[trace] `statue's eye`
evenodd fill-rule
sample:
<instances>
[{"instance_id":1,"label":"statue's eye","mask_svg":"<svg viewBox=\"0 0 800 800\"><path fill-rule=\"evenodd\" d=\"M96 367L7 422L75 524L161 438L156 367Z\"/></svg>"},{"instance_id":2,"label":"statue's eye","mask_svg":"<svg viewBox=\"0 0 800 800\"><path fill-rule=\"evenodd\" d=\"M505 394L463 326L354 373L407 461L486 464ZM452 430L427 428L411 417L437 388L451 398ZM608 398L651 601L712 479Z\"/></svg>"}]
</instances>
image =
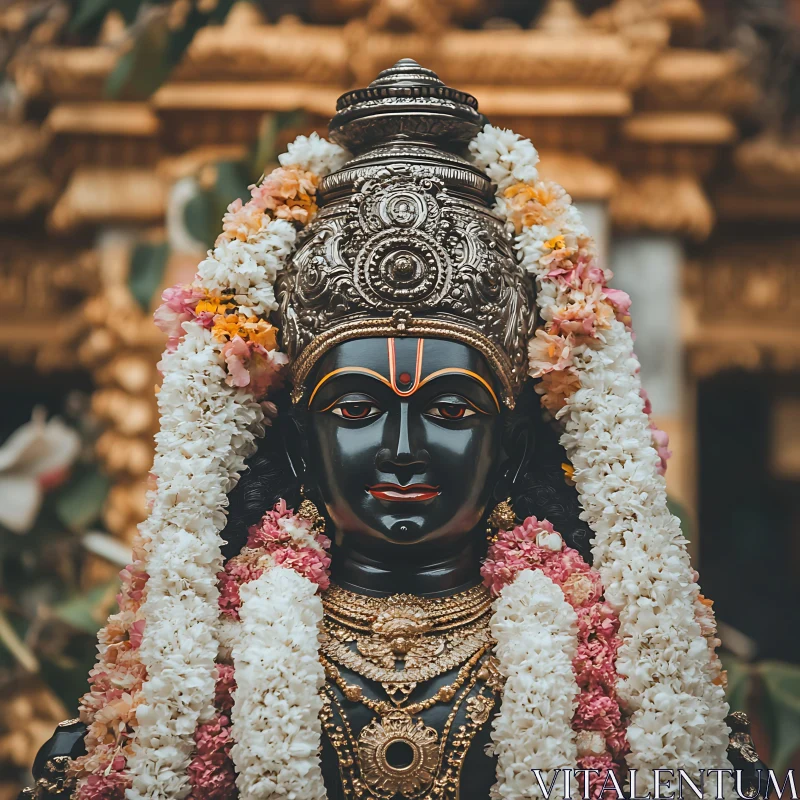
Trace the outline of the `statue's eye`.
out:
<instances>
[{"instance_id":1,"label":"statue's eye","mask_svg":"<svg viewBox=\"0 0 800 800\"><path fill-rule=\"evenodd\" d=\"M441 419L452 421L461 420L474 415L476 412L465 403L439 402L430 407L426 413L430 416Z\"/></svg>"},{"instance_id":2,"label":"statue's eye","mask_svg":"<svg viewBox=\"0 0 800 800\"><path fill-rule=\"evenodd\" d=\"M341 402L331 409L332 413L345 419L352 420L362 420L376 416L381 413L381 409L373 403L365 401L348 401Z\"/></svg>"}]
</instances>

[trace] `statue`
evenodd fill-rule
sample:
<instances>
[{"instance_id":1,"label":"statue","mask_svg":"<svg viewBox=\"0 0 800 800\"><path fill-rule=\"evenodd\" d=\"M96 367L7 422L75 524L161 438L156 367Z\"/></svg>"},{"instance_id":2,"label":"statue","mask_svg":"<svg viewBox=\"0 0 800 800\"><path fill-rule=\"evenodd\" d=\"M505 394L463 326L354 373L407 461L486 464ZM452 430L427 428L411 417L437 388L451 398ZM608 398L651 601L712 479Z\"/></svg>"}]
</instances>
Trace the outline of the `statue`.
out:
<instances>
[{"instance_id":1,"label":"statue","mask_svg":"<svg viewBox=\"0 0 800 800\"><path fill-rule=\"evenodd\" d=\"M246 204L234 203L194 285L166 291L156 319L172 336L164 357L152 511L123 585L119 610L100 634L99 657L78 719L64 723L40 754L28 798L251 798L431 800L533 797L566 769L574 769L573 796L620 792L638 769L640 794L652 787L652 768L683 769L697 780L703 770L747 766L746 786L759 766L743 715L727 716L711 605L700 596L676 520L670 515L632 345L627 295L611 288L578 215L562 188L539 180L531 142L486 124L472 96L448 87L413 61L403 59L365 88L342 96L329 130L335 143L300 136Z\"/></svg>"}]
</instances>

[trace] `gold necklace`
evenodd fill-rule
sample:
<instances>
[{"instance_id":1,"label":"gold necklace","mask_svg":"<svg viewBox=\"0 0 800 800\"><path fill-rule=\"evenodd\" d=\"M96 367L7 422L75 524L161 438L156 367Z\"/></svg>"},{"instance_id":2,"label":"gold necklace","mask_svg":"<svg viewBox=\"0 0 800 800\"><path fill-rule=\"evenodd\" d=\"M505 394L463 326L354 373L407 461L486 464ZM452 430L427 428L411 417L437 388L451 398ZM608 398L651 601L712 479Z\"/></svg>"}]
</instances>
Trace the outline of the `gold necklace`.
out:
<instances>
[{"instance_id":1,"label":"gold necklace","mask_svg":"<svg viewBox=\"0 0 800 800\"><path fill-rule=\"evenodd\" d=\"M322 595L324 608L327 616L347 626L363 632L376 630L383 631L395 620L404 618L397 610L402 609L409 622L413 621L418 625L426 624L426 630L441 631L460 626L480 617L490 609L492 601L488 590L482 584L452 596L431 598L404 594L397 594L381 598L357 594L332 584Z\"/></svg>"},{"instance_id":2,"label":"gold necklace","mask_svg":"<svg viewBox=\"0 0 800 800\"><path fill-rule=\"evenodd\" d=\"M393 709L389 706L386 715L376 717L356 736L340 703L329 683L321 691L323 707L320 717L326 734L337 757L344 796L350 800L389 800L398 796L408 800L457 800L460 796L460 772L473 738L489 719L502 687L502 680L495 657L482 654L466 672L465 685L455 691L455 700L440 734L418 718L414 719L409 712L417 708ZM465 724L453 727L461 706L465 707ZM401 757L405 751L405 760L397 762L398 750Z\"/></svg>"},{"instance_id":3,"label":"gold necklace","mask_svg":"<svg viewBox=\"0 0 800 800\"><path fill-rule=\"evenodd\" d=\"M370 680L380 683L396 705L401 705L418 685L450 670L492 644L488 626L491 599L487 590L480 586L454 596L443 598L420 598L409 595L396 595L385 598L364 597L332 585L323 596L325 616L321 640L321 652L329 659Z\"/></svg>"},{"instance_id":4,"label":"gold necklace","mask_svg":"<svg viewBox=\"0 0 800 800\"><path fill-rule=\"evenodd\" d=\"M452 683L442 687L430 698L408 705L394 703L392 704L367 697L360 686L347 683L336 666L321 654L320 659L327 676L339 687L346 699L352 702L359 702L380 716L384 716L398 710L410 716L418 714L432 707L440 702L450 702L469 676L473 668L490 646L486 645L475 653L461 668L456 678Z\"/></svg>"}]
</instances>

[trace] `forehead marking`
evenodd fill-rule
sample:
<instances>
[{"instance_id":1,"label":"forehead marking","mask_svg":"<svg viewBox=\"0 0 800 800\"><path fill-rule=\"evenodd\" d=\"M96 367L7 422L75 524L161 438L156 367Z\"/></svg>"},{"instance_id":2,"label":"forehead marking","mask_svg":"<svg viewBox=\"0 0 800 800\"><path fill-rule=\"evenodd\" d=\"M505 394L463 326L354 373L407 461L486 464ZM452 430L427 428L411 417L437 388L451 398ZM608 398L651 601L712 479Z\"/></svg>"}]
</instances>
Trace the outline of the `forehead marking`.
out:
<instances>
[{"instance_id":1,"label":"forehead marking","mask_svg":"<svg viewBox=\"0 0 800 800\"><path fill-rule=\"evenodd\" d=\"M424 346L424 339L420 338L417 340L414 375L413 382L409 389L400 389L398 383L396 356L396 349L395 338L392 337L387 339L387 343L389 363L390 384L394 392L401 397L405 397L413 395L419 389L422 369Z\"/></svg>"},{"instance_id":2,"label":"forehead marking","mask_svg":"<svg viewBox=\"0 0 800 800\"><path fill-rule=\"evenodd\" d=\"M318 382L311 393L308 402L309 407L320 388L329 380L339 374L365 374L375 378L390 388L398 395L404 397L411 396L419 389L430 381L443 375L452 374L464 375L473 379L482 384L492 398L498 411L500 411L500 403L494 390L488 381L477 373L463 368L451 367L440 369L421 379L424 347L424 340L420 338L417 342L415 373L413 385L407 390L402 390L397 387L395 338L387 338L390 379L376 371L365 367L353 366L338 368L324 375Z\"/></svg>"}]
</instances>

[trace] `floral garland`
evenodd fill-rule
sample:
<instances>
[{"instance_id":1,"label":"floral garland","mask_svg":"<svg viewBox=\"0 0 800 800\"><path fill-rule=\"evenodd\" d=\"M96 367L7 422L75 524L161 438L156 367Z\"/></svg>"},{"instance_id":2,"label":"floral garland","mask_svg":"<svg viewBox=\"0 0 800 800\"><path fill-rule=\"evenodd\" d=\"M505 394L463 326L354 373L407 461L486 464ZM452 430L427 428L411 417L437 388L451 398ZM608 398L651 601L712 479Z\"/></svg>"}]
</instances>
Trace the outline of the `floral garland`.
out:
<instances>
[{"instance_id":1,"label":"floral garland","mask_svg":"<svg viewBox=\"0 0 800 800\"><path fill-rule=\"evenodd\" d=\"M88 754L74 764L80 800L128 798L185 798L192 790L190 769L204 728L220 716L214 703L216 661L220 639L217 576L223 570L219 532L224 528L226 500L274 407L257 402L282 380L287 357L276 349L277 332L266 317L277 308L273 286L295 244L298 229L315 215L318 178L341 166L348 154L315 135L298 138L279 159L281 166L252 189L250 202L231 204L215 247L200 265L193 284L166 290L155 322L168 334L168 345L160 366L164 377L158 400L162 426L157 436L150 518L139 528L142 557L136 566L136 599L101 632L98 663L93 671L92 688L82 701L82 717L94 727L87 740Z\"/></svg>"},{"instance_id":2,"label":"floral garland","mask_svg":"<svg viewBox=\"0 0 800 800\"><path fill-rule=\"evenodd\" d=\"M233 734L236 742L231 754L239 773L236 781L242 797L267 797L278 785L300 800L326 797L317 755L321 734L319 689L325 679L318 655L318 629L322 619L322 604L316 594L329 586L330 539L314 531L311 521L294 514L282 500L249 530L247 545L241 554L229 560L220 576L220 611L231 619L242 620L239 634L233 638L232 654L238 686L235 697ZM232 767L232 762L220 761L204 775L198 790L219 783Z\"/></svg>"},{"instance_id":3,"label":"floral garland","mask_svg":"<svg viewBox=\"0 0 800 800\"><path fill-rule=\"evenodd\" d=\"M273 285L295 245L298 227L314 219L318 178L345 162L344 151L313 135L296 140L246 204L233 203L223 221L223 231L191 286L168 290L155 319L170 337L164 358L151 516L141 528L136 560L125 576L119 612L100 633L98 661L80 711L89 726L86 756L75 761L79 800L242 796L248 799L270 796L277 787L300 800L325 797L319 761L317 628L323 611L317 593L327 583L327 541L281 503L250 531L247 550L223 568L220 546L228 494L275 408L262 398L282 381L287 358L276 348L277 332L267 317L276 307ZM593 528L595 572L564 546L549 524L532 519L497 542L483 573L498 594L492 625L503 670L509 678L492 739L498 758L498 797L527 797L533 789L531 770L578 764L622 774L624 758L628 767L724 765L727 734L718 663L708 658L716 642L711 610L700 598L676 522L667 511L663 479L666 442L651 427L633 353L627 295L606 286L611 274L595 264L588 235L563 188L537 180L535 151L529 141L489 126L471 143L472 156L498 186L496 210L516 233L521 266L534 276L543 326L530 344L531 373L545 410L557 419L586 518Z\"/></svg>"},{"instance_id":4,"label":"floral garland","mask_svg":"<svg viewBox=\"0 0 800 800\"><path fill-rule=\"evenodd\" d=\"M510 639L519 650L537 640L529 631L513 630L510 638L502 627L515 618L516 629L541 613L542 603L561 603L560 622L553 631L540 632L541 646L555 649L544 654L536 645L529 669L534 669L529 688L542 696L529 698L525 714L536 721L533 727L506 724L507 705L505 697L494 731L494 740L499 746L498 772L501 798L523 796L522 787L534 786L531 768L548 769L571 766L598 772L589 775L590 797L599 800L610 771L621 785L626 773L624 758L629 749L625 731L626 725L616 690L618 678L614 663L619 646L617 613L602 598L603 590L599 573L590 567L576 550L566 546L549 521L530 517L513 530L501 532L489 549L481 574L492 595L499 596L492 625L495 638L507 648ZM515 774L513 792L503 788L508 771L500 759L507 759L510 765L526 764L526 775ZM507 654L502 660L504 671L522 681L519 663ZM564 656L570 656L571 675L563 665ZM504 746L506 741L514 741L516 753ZM510 702L519 703L519 690L514 691ZM527 728L526 741L520 740L519 731Z\"/></svg>"},{"instance_id":5,"label":"floral garland","mask_svg":"<svg viewBox=\"0 0 800 800\"><path fill-rule=\"evenodd\" d=\"M231 732L231 712L233 705L233 693L236 688L233 666L217 663L214 703L216 713L211 721L198 726L194 734L195 748L195 755L188 767L188 775L192 790L189 796L190 800L229 800L236 796L236 773L230 754L233 743Z\"/></svg>"},{"instance_id":6,"label":"floral garland","mask_svg":"<svg viewBox=\"0 0 800 800\"><path fill-rule=\"evenodd\" d=\"M513 133L487 125L469 146L475 162L497 185L495 209L516 236L516 248L522 268L535 278L542 326L530 344L530 376L536 379L543 408L561 423L561 442L569 456L585 519L594 530L593 554L610 606L619 614L621 639L616 666L621 678L618 691L631 717L627 733L631 748L626 760L629 768L649 769L654 765L685 769L696 776L701 768L725 765L728 730L724 722L728 708L698 620L698 593L677 519L667 509L662 457L663 437L654 438L642 395L630 327L628 296L606 285L612 275L596 263L591 240L570 197L559 185L539 180L536 168L538 156L531 142Z\"/></svg>"}]
</instances>

